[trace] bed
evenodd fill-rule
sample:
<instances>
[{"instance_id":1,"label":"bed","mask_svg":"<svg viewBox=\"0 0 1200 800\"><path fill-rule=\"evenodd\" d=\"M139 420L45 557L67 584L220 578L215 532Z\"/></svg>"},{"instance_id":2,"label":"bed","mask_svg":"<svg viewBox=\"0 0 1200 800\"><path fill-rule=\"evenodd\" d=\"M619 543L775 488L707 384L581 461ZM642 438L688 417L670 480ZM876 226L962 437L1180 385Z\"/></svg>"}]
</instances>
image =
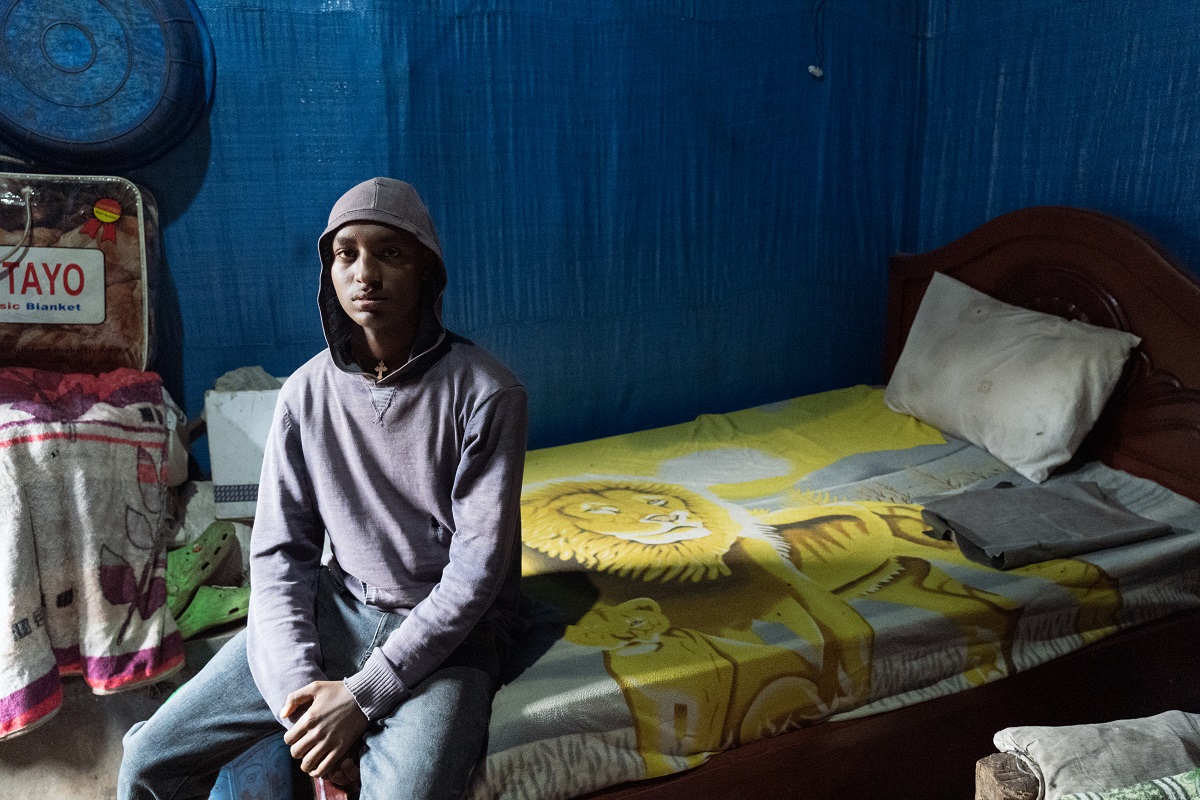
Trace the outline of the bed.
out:
<instances>
[{"instance_id":1,"label":"bed","mask_svg":"<svg viewBox=\"0 0 1200 800\"><path fill-rule=\"evenodd\" d=\"M523 569L529 629L494 707L489 753L473 787L475 799L746 797L750 796L966 798L973 792L975 762L992 752L991 736L1006 725L1090 722L1200 707L1200 658L1191 642L1200 619L1200 425L1200 284L1146 235L1112 216L1074 208L1041 206L1009 213L930 253L893 257L888 296L886 368L893 375L935 272L1006 303L1141 337L1117 371L1069 460L1043 484L1092 483L1123 506L1170 529L1151 539L1002 570L968 559L954 542L930 537L922 509L939 497L1002 485L1022 489L1040 485L969 441L892 410L881 387L851 387L665 428L530 452L523 495Z\"/></svg>"}]
</instances>

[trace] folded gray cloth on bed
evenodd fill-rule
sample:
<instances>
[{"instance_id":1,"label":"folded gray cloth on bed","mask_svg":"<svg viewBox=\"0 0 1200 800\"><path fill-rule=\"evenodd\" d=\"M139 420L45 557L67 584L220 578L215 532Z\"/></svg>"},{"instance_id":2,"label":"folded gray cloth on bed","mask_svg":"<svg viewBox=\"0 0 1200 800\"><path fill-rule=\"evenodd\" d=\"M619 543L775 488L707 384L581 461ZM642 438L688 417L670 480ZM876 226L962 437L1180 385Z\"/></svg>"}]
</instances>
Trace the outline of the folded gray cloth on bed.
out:
<instances>
[{"instance_id":1,"label":"folded gray cloth on bed","mask_svg":"<svg viewBox=\"0 0 1200 800\"><path fill-rule=\"evenodd\" d=\"M1038 779L1040 788L1039 799L1055 800L1064 795L1081 792L1098 792L1186 772L1200 765L1200 715L1176 711L1169 711L1151 717L1095 724L1056 727L1036 726L1009 727L994 734L994 744L1000 752L1013 753Z\"/></svg>"},{"instance_id":2,"label":"folded gray cloth on bed","mask_svg":"<svg viewBox=\"0 0 1200 800\"><path fill-rule=\"evenodd\" d=\"M932 498L925 502L923 516L935 538L955 540L965 556L975 561L1001 570L1056 558L1063 558L1140 541L1171 533L1170 525L1138 516L1107 496L1095 482L1062 482L1035 486L970 490L956 494Z\"/></svg>"}]
</instances>

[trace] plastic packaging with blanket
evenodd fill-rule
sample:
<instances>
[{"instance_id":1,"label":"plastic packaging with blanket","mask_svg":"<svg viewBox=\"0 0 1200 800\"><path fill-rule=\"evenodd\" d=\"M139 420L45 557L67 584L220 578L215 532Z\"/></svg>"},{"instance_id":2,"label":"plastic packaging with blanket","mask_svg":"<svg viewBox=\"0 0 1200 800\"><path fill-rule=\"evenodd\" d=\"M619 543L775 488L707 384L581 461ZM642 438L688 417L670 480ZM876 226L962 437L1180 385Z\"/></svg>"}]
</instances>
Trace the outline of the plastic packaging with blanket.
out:
<instances>
[{"instance_id":1,"label":"plastic packaging with blanket","mask_svg":"<svg viewBox=\"0 0 1200 800\"><path fill-rule=\"evenodd\" d=\"M0 173L0 366L24 366L64 373L97 374L123 367L144 370L152 356L154 329L152 314L155 277L161 263L157 205L151 195L128 180L117 177Z\"/></svg>"}]
</instances>

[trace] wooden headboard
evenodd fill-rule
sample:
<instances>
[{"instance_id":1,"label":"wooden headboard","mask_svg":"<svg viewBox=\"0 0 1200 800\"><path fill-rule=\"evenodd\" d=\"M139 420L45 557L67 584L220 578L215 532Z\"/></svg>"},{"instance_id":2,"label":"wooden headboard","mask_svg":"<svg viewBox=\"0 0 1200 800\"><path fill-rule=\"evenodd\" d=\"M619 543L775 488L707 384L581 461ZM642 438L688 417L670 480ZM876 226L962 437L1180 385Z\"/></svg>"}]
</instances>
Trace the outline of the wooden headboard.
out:
<instances>
[{"instance_id":1,"label":"wooden headboard","mask_svg":"<svg viewBox=\"0 0 1200 800\"><path fill-rule=\"evenodd\" d=\"M1000 216L945 246L923 254L897 254L891 258L885 350L885 372L890 377L933 271L942 272L1007 303L1130 332L1143 338L1102 416L1080 450L1081 457L1102 459L1109 465L1155 481L1200 502L1200 283L1144 232L1110 215L1071 207L1031 207Z\"/></svg>"}]
</instances>

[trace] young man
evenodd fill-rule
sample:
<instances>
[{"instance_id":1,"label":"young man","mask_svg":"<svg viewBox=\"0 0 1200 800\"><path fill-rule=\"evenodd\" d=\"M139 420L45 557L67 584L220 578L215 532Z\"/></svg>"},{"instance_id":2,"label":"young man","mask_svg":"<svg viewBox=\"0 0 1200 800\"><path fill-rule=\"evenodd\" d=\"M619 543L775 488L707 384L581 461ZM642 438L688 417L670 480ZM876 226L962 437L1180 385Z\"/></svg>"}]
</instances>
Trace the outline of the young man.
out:
<instances>
[{"instance_id":1,"label":"young man","mask_svg":"<svg viewBox=\"0 0 1200 800\"><path fill-rule=\"evenodd\" d=\"M121 798L206 798L221 766L258 741L286 729L285 739L305 773L347 784L361 778L361 798L461 798L486 743L487 725L507 643L516 628L519 570L519 501L527 425L526 394L514 375L481 349L443 328L440 301L447 279L433 222L413 187L399 181L379 177L352 188L335 204L318 245L322 265L318 302L328 347L284 382L267 443L251 546L251 602L247 631L232 640L151 718L127 733L119 786ZM327 567L319 563L326 537L333 556Z\"/></svg>"}]
</instances>

